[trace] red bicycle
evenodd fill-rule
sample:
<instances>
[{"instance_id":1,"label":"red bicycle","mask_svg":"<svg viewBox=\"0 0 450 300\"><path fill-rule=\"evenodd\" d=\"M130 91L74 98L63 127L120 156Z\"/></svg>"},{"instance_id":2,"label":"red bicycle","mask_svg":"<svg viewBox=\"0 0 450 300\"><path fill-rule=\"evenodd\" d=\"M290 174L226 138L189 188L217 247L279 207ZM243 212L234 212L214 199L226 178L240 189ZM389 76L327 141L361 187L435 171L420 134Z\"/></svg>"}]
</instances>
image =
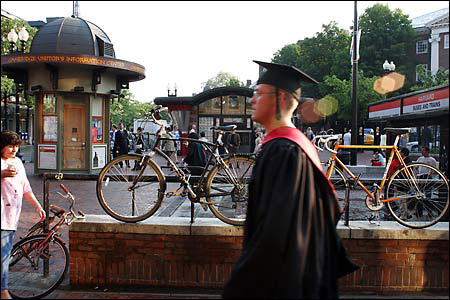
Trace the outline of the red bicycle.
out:
<instances>
[{"instance_id":1,"label":"red bicycle","mask_svg":"<svg viewBox=\"0 0 450 300\"><path fill-rule=\"evenodd\" d=\"M84 219L84 215L80 210L77 215L73 210L75 198L63 184L59 184L61 188L66 194L57 193L70 201L69 213L55 205L50 205L50 210L53 214L49 219L49 224L51 224L58 218L58 222L54 225L48 233L44 232L43 222L38 222L30 228L26 236L14 245L11 254L11 258L9 266L9 292L13 298L24 299L34 299L41 298L49 294L59 286L65 277L69 264L69 256L67 247L65 243L60 237L58 232L62 225L70 225L75 219Z\"/></svg>"}]
</instances>

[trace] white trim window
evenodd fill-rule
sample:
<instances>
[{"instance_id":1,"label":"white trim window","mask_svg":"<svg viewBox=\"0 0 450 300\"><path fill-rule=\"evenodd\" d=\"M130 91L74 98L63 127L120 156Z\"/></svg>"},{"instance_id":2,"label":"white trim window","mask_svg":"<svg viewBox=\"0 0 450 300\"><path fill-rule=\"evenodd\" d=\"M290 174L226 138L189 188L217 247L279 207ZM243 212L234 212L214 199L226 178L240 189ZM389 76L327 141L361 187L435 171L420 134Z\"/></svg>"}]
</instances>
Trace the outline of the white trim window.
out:
<instances>
[{"instance_id":1,"label":"white trim window","mask_svg":"<svg viewBox=\"0 0 450 300\"><path fill-rule=\"evenodd\" d=\"M428 53L428 40L421 40L416 42L416 54L421 54Z\"/></svg>"},{"instance_id":2,"label":"white trim window","mask_svg":"<svg viewBox=\"0 0 450 300\"><path fill-rule=\"evenodd\" d=\"M449 49L449 34L445 34L447 35L444 35L444 49Z\"/></svg>"},{"instance_id":3,"label":"white trim window","mask_svg":"<svg viewBox=\"0 0 450 300\"><path fill-rule=\"evenodd\" d=\"M416 82L422 81L421 80L420 76L419 78L419 73L418 71L421 66L424 66L425 70L428 70L428 65L426 64L418 64L420 65L416 65L416 71L415 69L416 78Z\"/></svg>"}]
</instances>

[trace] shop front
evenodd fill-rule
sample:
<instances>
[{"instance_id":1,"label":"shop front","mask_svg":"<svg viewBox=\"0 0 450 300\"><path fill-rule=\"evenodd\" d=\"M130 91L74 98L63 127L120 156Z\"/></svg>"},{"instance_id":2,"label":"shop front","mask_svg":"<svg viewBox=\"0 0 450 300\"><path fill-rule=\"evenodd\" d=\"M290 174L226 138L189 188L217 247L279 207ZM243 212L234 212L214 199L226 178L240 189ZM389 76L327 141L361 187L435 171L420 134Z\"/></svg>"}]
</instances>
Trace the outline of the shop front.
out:
<instances>
[{"instance_id":1,"label":"shop front","mask_svg":"<svg viewBox=\"0 0 450 300\"><path fill-rule=\"evenodd\" d=\"M401 137L402 138L399 146L409 148L413 161L420 156L421 146L427 146L431 149L431 154L439 163L439 168L448 174L449 134L449 85L444 85L399 96L375 103L369 104L369 123L374 127L384 128L387 127L411 127L411 133Z\"/></svg>"},{"instance_id":2,"label":"shop front","mask_svg":"<svg viewBox=\"0 0 450 300\"><path fill-rule=\"evenodd\" d=\"M205 135L209 141L215 142L217 137L210 128L214 126L237 125L236 132L240 135L241 145L239 151L243 153L253 152L255 139L253 131L253 122L251 119L252 110L250 100L253 94L253 89L242 87L221 87L206 91L191 97L159 97L154 100L155 104L162 105L168 107L178 126L183 135L187 135L193 123L197 126L198 133L205 132Z\"/></svg>"}]
</instances>

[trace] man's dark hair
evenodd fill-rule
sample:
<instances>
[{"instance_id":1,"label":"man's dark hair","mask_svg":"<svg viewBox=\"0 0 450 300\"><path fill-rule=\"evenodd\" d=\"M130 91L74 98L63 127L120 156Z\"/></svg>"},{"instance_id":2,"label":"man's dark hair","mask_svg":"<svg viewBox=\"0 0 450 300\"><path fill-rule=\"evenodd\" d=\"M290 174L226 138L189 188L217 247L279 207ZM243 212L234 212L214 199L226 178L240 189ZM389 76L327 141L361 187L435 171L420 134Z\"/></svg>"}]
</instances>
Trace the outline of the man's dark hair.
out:
<instances>
[{"instance_id":1,"label":"man's dark hair","mask_svg":"<svg viewBox=\"0 0 450 300\"><path fill-rule=\"evenodd\" d=\"M112 128L113 128L117 129L118 127L114 124L113 123Z\"/></svg>"},{"instance_id":2,"label":"man's dark hair","mask_svg":"<svg viewBox=\"0 0 450 300\"><path fill-rule=\"evenodd\" d=\"M4 147L12 145L13 146L17 146L21 145L22 141L17 133L12 131L6 130L7 131L2 131L1 136L1 149L5 148Z\"/></svg>"},{"instance_id":3,"label":"man's dark hair","mask_svg":"<svg viewBox=\"0 0 450 300\"><path fill-rule=\"evenodd\" d=\"M206 135L204 131L202 131L201 133L200 131L200 136L203 137L207 136Z\"/></svg>"},{"instance_id":4,"label":"man's dark hair","mask_svg":"<svg viewBox=\"0 0 450 300\"><path fill-rule=\"evenodd\" d=\"M410 152L407 148L401 148L400 152L406 156L409 156Z\"/></svg>"},{"instance_id":5,"label":"man's dark hair","mask_svg":"<svg viewBox=\"0 0 450 300\"><path fill-rule=\"evenodd\" d=\"M428 152L430 152L430 148L427 146L422 146L422 148L426 150Z\"/></svg>"}]
</instances>

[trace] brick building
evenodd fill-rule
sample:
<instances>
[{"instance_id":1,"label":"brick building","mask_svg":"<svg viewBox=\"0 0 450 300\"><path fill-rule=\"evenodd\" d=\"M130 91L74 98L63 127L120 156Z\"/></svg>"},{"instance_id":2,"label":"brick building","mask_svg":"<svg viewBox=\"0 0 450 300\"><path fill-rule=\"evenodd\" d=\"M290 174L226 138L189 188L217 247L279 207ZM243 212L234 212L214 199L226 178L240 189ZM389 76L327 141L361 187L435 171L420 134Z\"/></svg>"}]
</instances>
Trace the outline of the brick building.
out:
<instances>
[{"instance_id":1,"label":"brick building","mask_svg":"<svg viewBox=\"0 0 450 300\"><path fill-rule=\"evenodd\" d=\"M420 65L426 65L427 70L430 70L434 76L440 67L441 68L449 70L449 7L437 11L425 14L421 16L412 19L412 25L418 34L413 54L416 62L416 68ZM414 75L417 80L417 71Z\"/></svg>"}]
</instances>

